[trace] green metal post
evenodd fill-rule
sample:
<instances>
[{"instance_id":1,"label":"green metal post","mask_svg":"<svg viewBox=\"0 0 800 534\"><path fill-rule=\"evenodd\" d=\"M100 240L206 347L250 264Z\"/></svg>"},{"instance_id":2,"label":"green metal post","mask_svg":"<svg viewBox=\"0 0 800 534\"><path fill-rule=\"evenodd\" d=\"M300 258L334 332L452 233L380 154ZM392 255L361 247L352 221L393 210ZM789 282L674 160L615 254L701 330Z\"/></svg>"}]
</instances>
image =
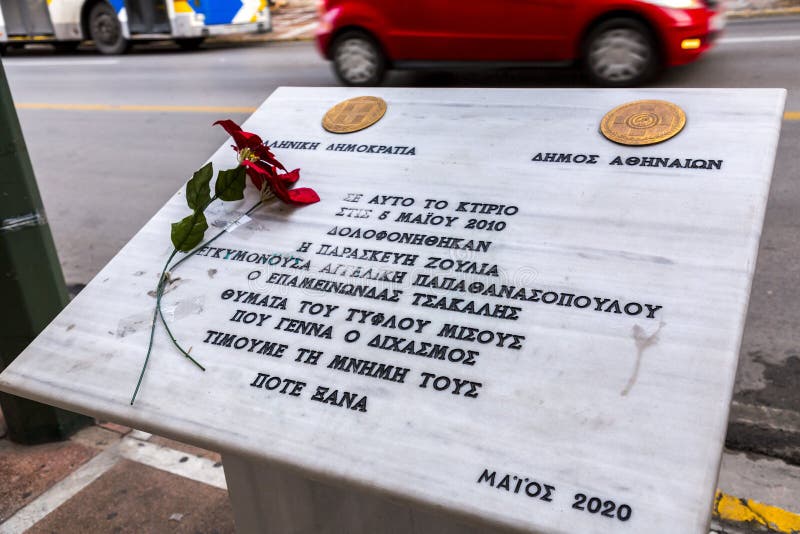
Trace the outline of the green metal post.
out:
<instances>
[{"instance_id":1,"label":"green metal post","mask_svg":"<svg viewBox=\"0 0 800 534\"><path fill-rule=\"evenodd\" d=\"M69 300L53 240L44 215L43 207L3 67L0 61L0 371L10 364L16 357L60 311ZM31 444L64 439L75 430L91 422L90 418L0 392L0 403L8 428L9 439L20 443Z\"/></svg>"}]
</instances>

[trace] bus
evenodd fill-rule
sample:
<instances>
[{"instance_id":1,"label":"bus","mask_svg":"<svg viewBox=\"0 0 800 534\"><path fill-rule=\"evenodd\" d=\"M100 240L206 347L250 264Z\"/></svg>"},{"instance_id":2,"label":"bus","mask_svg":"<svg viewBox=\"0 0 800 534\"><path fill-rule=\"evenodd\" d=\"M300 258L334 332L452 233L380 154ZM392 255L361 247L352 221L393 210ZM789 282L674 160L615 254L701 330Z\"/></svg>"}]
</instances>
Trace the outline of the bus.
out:
<instances>
[{"instance_id":1,"label":"bus","mask_svg":"<svg viewBox=\"0 0 800 534\"><path fill-rule=\"evenodd\" d=\"M206 37L217 35L271 32L271 17L267 0L0 0L0 53L11 46L23 46L27 43L50 42L59 50L75 50L84 40L91 40L102 54L123 54L136 40L152 40L171 39L183 48L190 49L198 47Z\"/></svg>"}]
</instances>

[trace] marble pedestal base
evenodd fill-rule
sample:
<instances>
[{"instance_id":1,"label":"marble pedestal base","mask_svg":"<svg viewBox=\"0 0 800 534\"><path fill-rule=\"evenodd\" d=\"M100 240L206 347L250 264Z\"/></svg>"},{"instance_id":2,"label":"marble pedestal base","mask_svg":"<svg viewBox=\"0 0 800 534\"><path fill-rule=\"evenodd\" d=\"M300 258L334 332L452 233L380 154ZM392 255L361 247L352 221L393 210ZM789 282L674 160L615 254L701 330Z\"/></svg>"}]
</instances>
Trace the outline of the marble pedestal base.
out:
<instances>
[{"instance_id":1,"label":"marble pedestal base","mask_svg":"<svg viewBox=\"0 0 800 534\"><path fill-rule=\"evenodd\" d=\"M288 469L260 463L237 455L224 454L223 461L229 493L234 513L237 532L243 534L452 534L506 533L510 531L484 526L472 526L459 522L454 518L425 510L406 504L391 501L377 495L312 480Z\"/></svg>"}]
</instances>

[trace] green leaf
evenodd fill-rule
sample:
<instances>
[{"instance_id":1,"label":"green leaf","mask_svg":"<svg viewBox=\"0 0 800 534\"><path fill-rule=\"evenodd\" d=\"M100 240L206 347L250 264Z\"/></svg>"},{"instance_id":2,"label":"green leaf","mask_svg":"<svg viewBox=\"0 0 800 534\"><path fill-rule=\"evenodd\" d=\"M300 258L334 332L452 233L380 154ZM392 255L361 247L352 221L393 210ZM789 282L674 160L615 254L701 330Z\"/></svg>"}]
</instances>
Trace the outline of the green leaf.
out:
<instances>
[{"instance_id":1,"label":"green leaf","mask_svg":"<svg viewBox=\"0 0 800 534\"><path fill-rule=\"evenodd\" d=\"M209 162L193 174L193 176L188 182L186 186L186 198L188 206L193 210L202 210L207 206L211 199L210 194L210 188L209 184L213 174L212 164Z\"/></svg>"},{"instance_id":2,"label":"green leaf","mask_svg":"<svg viewBox=\"0 0 800 534\"><path fill-rule=\"evenodd\" d=\"M195 211L194 213L186 217L180 221L172 224L171 239L174 246L178 251L185 252L189 252L201 242L208 227L206 219L203 213L199 211Z\"/></svg>"},{"instance_id":3,"label":"green leaf","mask_svg":"<svg viewBox=\"0 0 800 534\"><path fill-rule=\"evenodd\" d=\"M244 166L239 166L233 169L223 170L219 172L215 186L215 193L218 198L225 201L229 201L240 200L244 197L243 193L245 186L246 173Z\"/></svg>"}]
</instances>

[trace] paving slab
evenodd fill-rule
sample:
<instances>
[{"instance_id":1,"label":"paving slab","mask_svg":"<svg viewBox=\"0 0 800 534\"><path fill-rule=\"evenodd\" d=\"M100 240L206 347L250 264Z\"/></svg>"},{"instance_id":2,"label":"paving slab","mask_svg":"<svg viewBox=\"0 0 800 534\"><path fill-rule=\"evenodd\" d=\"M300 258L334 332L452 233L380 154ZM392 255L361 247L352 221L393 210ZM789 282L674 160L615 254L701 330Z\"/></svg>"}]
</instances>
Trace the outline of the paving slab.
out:
<instances>
[{"instance_id":1,"label":"paving slab","mask_svg":"<svg viewBox=\"0 0 800 534\"><path fill-rule=\"evenodd\" d=\"M129 427L110 422L102 422L97 424L98 426L116 433L123 436L131 432L132 429Z\"/></svg>"},{"instance_id":2,"label":"paving slab","mask_svg":"<svg viewBox=\"0 0 800 534\"><path fill-rule=\"evenodd\" d=\"M226 491L126 460L121 460L118 464L74 496L27 531L31 534L39 534L59 532L106 532L117 533L128 532L145 533L166 532L200 534L221 534L234 532L233 516Z\"/></svg>"},{"instance_id":3,"label":"paving slab","mask_svg":"<svg viewBox=\"0 0 800 534\"><path fill-rule=\"evenodd\" d=\"M6 439L1 439L0 444L0 504L0 524L20 509L35 499L41 494L97 454L100 450L72 441L68 441L32 446L17 445Z\"/></svg>"},{"instance_id":4,"label":"paving slab","mask_svg":"<svg viewBox=\"0 0 800 534\"><path fill-rule=\"evenodd\" d=\"M159 436L153 435L148 441L155 444L183 452L195 456L208 459L216 463L221 463L221 454L180 442Z\"/></svg>"}]
</instances>

